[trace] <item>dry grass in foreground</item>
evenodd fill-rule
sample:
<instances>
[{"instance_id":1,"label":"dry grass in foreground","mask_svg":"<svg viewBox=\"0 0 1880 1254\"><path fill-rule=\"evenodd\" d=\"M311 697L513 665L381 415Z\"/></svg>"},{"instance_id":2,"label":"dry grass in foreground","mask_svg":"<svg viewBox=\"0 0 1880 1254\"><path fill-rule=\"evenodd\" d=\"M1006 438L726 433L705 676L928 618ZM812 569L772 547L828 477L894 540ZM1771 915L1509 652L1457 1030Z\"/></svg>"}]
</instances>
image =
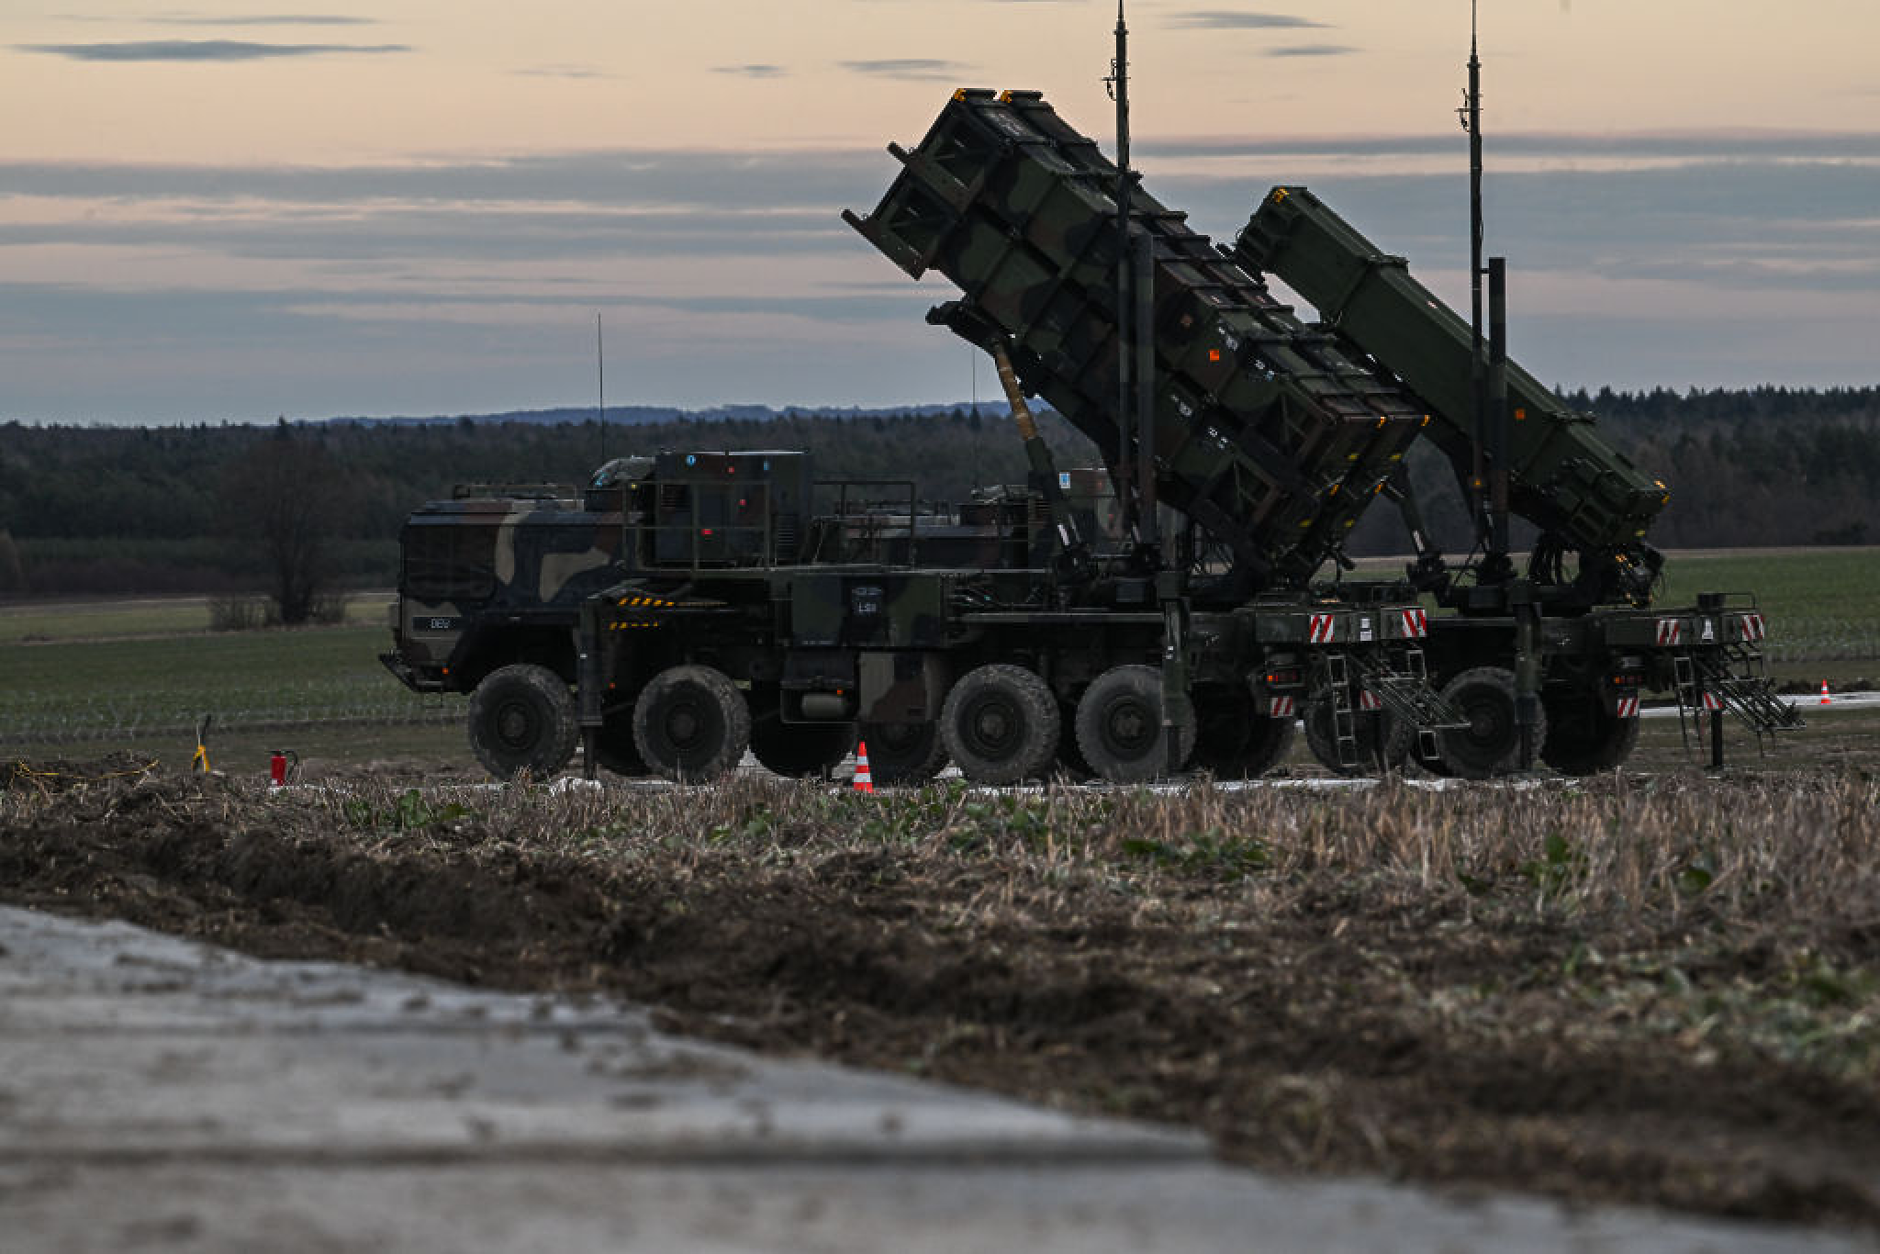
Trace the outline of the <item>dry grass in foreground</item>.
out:
<instances>
[{"instance_id":1,"label":"dry grass in foreground","mask_svg":"<svg viewBox=\"0 0 1880 1254\"><path fill-rule=\"evenodd\" d=\"M755 780L695 791L292 791L271 796L243 786L148 774L107 779L95 764L56 775L17 774L0 800L0 894L15 902L117 916L274 955L364 960L510 988L603 991L659 1004L671 1026L753 1045L932 1075L1074 1108L1190 1123L1207 1130L1230 1159L1294 1171L1372 1171L1782 1220L1880 1225L1880 784L1861 770L1734 782L1686 776L1425 791L1389 784L1364 792L1251 791L975 793L958 786L870 797Z\"/></svg>"}]
</instances>

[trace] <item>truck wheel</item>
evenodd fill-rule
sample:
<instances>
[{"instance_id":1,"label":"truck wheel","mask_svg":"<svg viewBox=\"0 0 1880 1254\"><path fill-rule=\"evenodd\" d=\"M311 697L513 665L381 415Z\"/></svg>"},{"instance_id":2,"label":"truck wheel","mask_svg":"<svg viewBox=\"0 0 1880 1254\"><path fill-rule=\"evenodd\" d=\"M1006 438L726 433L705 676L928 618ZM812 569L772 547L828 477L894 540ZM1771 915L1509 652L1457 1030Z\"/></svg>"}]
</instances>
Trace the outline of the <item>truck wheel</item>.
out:
<instances>
[{"instance_id":1,"label":"truck wheel","mask_svg":"<svg viewBox=\"0 0 1880 1254\"><path fill-rule=\"evenodd\" d=\"M1438 733L1443 761L1452 777L1468 779L1483 779L1519 770L1519 730L1516 715L1514 676L1508 669L1497 667L1482 667L1461 672L1444 687L1443 694L1468 722L1468 727ZM1547 732L1544 706L1535 729L1535 744L1544 746Z\"/></svg>"},{"instance_id":2,"label":"truck wheel","mask_svg":"<svg viewBox=\"0 0 1880 1254\"><path fill-rule=\"evenodd\" d=\"M850 723L803 723L787 724L782 721L780 693L774 685L753 686L748 697L751 714L750 750L760 763L775 774L791 779L824 776L849 753L856 740L855 725Z\"/></svg>"},{"instance_id":3,"label":"truck wheel","mask_svg":"<svg viewBox=\"0 0 1880 1254\"><path fill-rule=\"evenodd\" d=\"M661 672L644 688L635 706L633 720L634 740L650 773L687 783L707 782L736 768L751 740L751 716L743 695L723 672L706 666L680 665Z\"/></svg>"},{"instance_id":4,"label":"truck wheel","mask_svg":"<svg viewBox=\"0 0 1880 1254\"><path fill-rule=\"evenodd\" d=\"M1408 747L1395 732L1396 720L1386 711L1353 710L1353 729L1356 742L1356 761L1349 766L1341 761L1330 697L1321 695L1306 701L1302 717L1308 748L1316 760L1336 774L1347 777L1365 777L1378 775L1402 768Z\"/></svg>"},{"instance_id":5,"label":"truck wheel","mask_svg":"<svg viewBox=\"0 0 1880 1254\"><path fill-rule=\"evenodd\" d=\"M596 761L599 766L615 774L625 777L645 777L649 772L633 738L632 721L632 708L607 714L596 738Z\"/></svg>"},{"instance_id":6,"label":"truck wheel","mask_svg":"<svg viewBox=\"0 0 1880 1254\"><path fill-rule=\"evenodd\" d=\"M992 664L977 668L959 679L947 696L941 718L941 738L949 754L968 779L981 784L1003 784L1047 775L1055 759L1061 734L1061 721L1055 697L1039 675L1014 665Z\"/></svg>"},{"instance_id":7,"label":"truck wheel","mask_svg":"<svg viewBox=\"0 0 1880 1254\"><path fill-rule=\"evenodd\" d=\"M493 776L506 780L525 770L535 777L553 776L572 759L579 733L578 715L570 688L555 672L538 665L522 663L505 666L484 677L471 696L468 726L470 744L477 758Z\"/></svg>"},{"instance_id":8,"label":"truck wheel","mask_svg":"<svg viewBox=\"0 0 1880 1254\"><path fill-rule=\"evenodd\" d=\"M947 760L937 723L929 722L916 723L861 723L857 729L858 740L867 746L872 782L884 785L917 785L933 779L945 765Z\"/></svg>"},{"instance_id":9,"label":"truck wheel","mask_svg":"<svg viewBox=\"0 0 1880 1254\"><path fill-rule=\"evenodd\" d=\"M1085 759L1102 778L1114 783L1139 783L1179 771L1186 763L1196 738L1193 727L1178 727L1175 762L1167 762L1162 715L1162 675L1156 668L1144 665L1127 665L1111 668L1092 682L1078 703L1075 726L1078 745Z\"/></svg>"},{"instance_id":10,"label":"truck wheel","mask_svg":"<svg viewBox=\"0 0 1880 1254\"><path fill-rule=\"evenodd\" d=\"M1636 718L1619 718L1606 711L1596 696L1583 692L1542 699L1547 723L1546 738L1539 755L1541 760L1567 776L1585 776L1615 769L1633 752L1639 736L1641 722Z\"/></svg>"},{"instance_id":11,"label":"truck wheel","mask_svg":"<svg viewBox=\"0 0 1880 1254\"><path fill-rule=\"evenodd\" d=\"M1289 752L1295 736L1296 720L1290 717L1273 717L1256 714L1252 696L1236 686L1213 684L1198 687L1193 695L1199 724L1190 764L1223 779L1258 778L1273 769Z\"/></svg>"}]
</instances>

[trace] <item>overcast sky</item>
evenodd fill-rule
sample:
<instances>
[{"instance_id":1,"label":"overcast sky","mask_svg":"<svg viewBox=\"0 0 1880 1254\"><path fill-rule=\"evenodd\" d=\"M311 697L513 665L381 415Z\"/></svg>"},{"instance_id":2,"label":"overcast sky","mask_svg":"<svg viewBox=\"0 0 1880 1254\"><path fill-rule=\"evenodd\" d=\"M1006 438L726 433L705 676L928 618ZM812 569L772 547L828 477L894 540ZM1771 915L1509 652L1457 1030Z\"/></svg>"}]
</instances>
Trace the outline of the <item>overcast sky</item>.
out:
<instances>
[{"instance_id":1,"label":"overcast sky","mask_svg":"<svg viewBox=\"0 0 1880 1254\"><path fill-rule=\"evenodd\" d=\"M0 12L0 420L161 422L475 412L594 403L596 313L604 317L609 404L885 405L991 397L997 388L963 343L921 321L924 308L953 294L940 275L915 285L839 220L840 209L870 210L896 172L887 142L916 143L955 86L1038 88L1070 122L1110 147L1113 0L387 0L326 10L74 0L8 0ZM1864 385L1880 382L1880 10L1874 0L1482 0L1491 251L1510 257L1512 351L1540 378L1566 386ZM1457 124L1470 17L1468 0L1129 0L1136 156L1151 191L1216 239L1230 239L1272 183L1306 183L1441 293L1466 303L1466 139Z\"/></svg>"}]
</instances>

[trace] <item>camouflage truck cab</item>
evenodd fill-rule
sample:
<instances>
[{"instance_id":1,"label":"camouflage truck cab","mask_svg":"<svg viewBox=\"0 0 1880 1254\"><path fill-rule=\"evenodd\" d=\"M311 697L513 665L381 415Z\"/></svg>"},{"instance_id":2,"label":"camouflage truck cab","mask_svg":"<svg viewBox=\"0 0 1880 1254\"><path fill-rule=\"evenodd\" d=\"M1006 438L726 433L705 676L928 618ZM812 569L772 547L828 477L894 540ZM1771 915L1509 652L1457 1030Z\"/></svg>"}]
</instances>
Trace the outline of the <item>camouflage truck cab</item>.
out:
<instances>
[{"instance_id":1,"label":"camouflage truck cab","mask_svg":"<svg viewBox=\"0 0 1880 1254\"><path fill-rule=\"evenodd\" d=\"M432 691L470 691L497 665L520 660L543 665L573 683L576 662L572 629L579 606L627 577L646 580L649 595L686 581L698 571L793 563L806 522L810 485L807 460L800 452L756 451L741 453L712 452L619 458L600 468L579 497L572 488L464 486L451 500L431 503L410 516L402 534L399 600L394 610L395 653L385 661L411 688Z\"/></svg>"},{"instance_id":2,"label":"camouflage truck cab","mask_svg":"<svg viewBox=\"0 0 1880 1254\"><path fill-rule=\"evenodd\" d=\"M409 517L402 535L399 598L392 608L396 651L385 658L393 673L417 691L470 691L493 669L519 660L545 666L572 683L575 657L568 628L580 603L612 583L627 530L619 510L590 510L569 495L471 495L472 489L451 500L431 503Z\"/></svg>"},{"instance_id":3,"label":"camouflage truck cab","mask_svg":"<svg viewBox=\"0 0 1880 1254\"><path fill-rule=\"evenodd\" d=\"M569 687L580 680L585 659L583 625L599 618L609 667L606 696L596 695L603 761L633 773L644 758L629 721L635 697L664 671L693 657L729 656L744 680L765 669L759 657L774 616L767 570L796 563L807 527L811 493L809 460L797 451L659 453L615 459L599 469L584 488L469 486L410 515L403 532L399 597L392 610L394 647L381 661L414 690L471 693L471 741L480 759L498 775L558 769L572 753L580 721ZM623 643L635 630L643 633L632 648Z\"/></svg>"}]
</instances>

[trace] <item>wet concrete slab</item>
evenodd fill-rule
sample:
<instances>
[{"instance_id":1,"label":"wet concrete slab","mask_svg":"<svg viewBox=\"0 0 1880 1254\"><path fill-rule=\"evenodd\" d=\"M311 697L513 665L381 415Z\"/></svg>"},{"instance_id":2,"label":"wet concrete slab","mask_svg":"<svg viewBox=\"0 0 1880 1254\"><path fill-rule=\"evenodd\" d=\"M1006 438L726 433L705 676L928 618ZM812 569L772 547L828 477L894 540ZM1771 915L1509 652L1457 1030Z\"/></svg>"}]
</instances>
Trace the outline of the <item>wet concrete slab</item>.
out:
<instances>
[{"instance_id":1,"label":"wet concrete slab","mask_svg":"<svg viewBox=\"0 0 1880 1254\"><path fill-rule=\"evenodd\" d=\"M265 962L136 929L0 907L0 1248L12 1251L116 1249L707 1250L1357 1250L1829 1250L1873 1248L1854 1236L1702 1222L1638 1210L1569 1208L1530 1198L1435 1193L1371 1181L1300 1180L1258 1175L1215 1164L1201 1138L1184 1130L1082 1118L952 1088L807 1061L769 1059L657 1032L643 1009L606 1002L483 993L404 975L323 964Z\"/></svg>"}]
</instances>

